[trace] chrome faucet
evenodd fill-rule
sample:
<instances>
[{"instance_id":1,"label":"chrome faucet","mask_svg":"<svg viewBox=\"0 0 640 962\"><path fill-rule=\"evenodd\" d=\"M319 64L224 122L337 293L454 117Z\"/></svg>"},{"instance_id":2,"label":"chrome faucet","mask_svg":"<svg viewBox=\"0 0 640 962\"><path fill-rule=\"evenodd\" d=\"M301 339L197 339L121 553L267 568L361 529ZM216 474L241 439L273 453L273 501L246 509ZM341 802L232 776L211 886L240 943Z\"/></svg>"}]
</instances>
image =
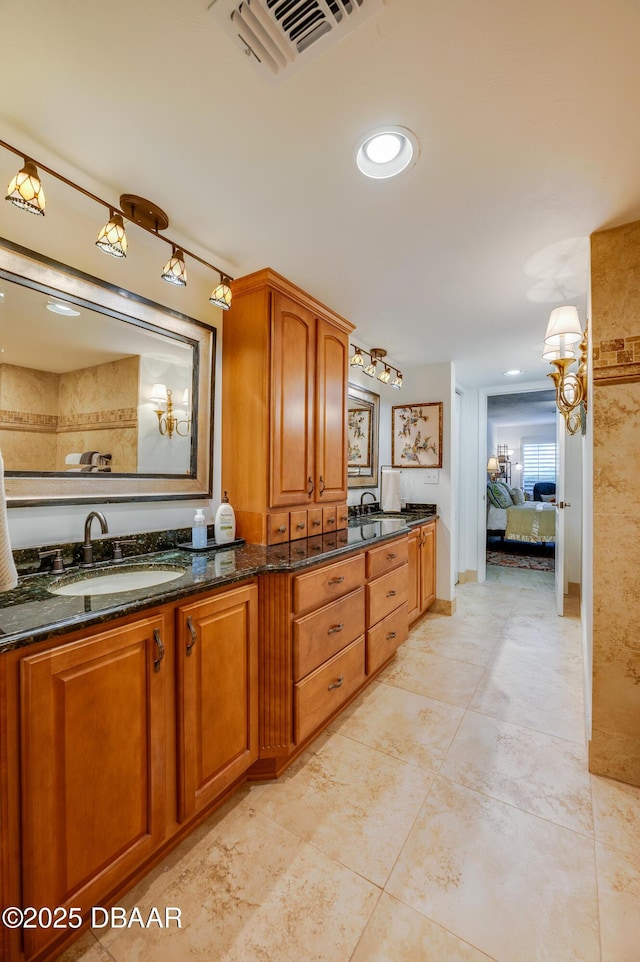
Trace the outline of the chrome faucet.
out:
<instances>
[{"instance_id":1,"label":"chrome faucet","mask_svg":"<svg viewBox=\"0 0 640 962\"><path fill-rule=\"evenodd\" d=\"M108 533L108 525L105 517L103 513L99 511L91 511L87 516L85 520L84 530L83 559L80 563L80 567L88 567L93 565L93 546L91 540L91 526L94 518L98 519L103 534Z\"/></svg>"}]
</instances>

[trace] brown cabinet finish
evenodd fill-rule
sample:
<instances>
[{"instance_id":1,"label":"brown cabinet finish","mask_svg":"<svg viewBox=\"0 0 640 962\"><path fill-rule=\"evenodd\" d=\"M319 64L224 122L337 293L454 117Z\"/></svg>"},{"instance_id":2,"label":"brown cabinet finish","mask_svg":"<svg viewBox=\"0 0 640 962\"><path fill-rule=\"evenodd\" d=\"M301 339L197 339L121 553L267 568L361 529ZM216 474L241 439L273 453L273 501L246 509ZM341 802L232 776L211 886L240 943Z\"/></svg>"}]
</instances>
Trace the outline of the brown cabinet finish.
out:
<instances>
[{"instance_id":1,"label":"brown cabinet finish","mask_svg":"<svg viewBox=\"0 0 640 962\"><path fill-rule=\"evenodd\" d=\"M408 562L408 556L407 539L383 544L376 548L368 550L366 554L366 576L370 581Z\"/></svg>"},{"instance_id":2,"label":"brown cabinet finish","mask_svg":"<svg viewBox=\"0 0 640 962\"><path fill-rule=\"evenodd\" d=\"M268 516L285 508L304 508L347 501L347 384L350 323L269 268L233 281L233 304L224 321L222 442L223 488L227 490L236 511L239 536L256 543L277 543ZM318 516L308 516L309 534L338 529L337 521L317 525ZM286 540L297 535L290 527Z\"/></svg>"},{"instance_id":3,"label":"brown cabinet finish","mask_svg":"<svg viewBox=\"0 0 640 962\"><path fill-rule=\"evenodd\" d=\"M326 564L307 573L293 576L293 610L297 615L316 608L349 593L364 583L365 561L364 557L361 553L331 564Z\"/></svg>"},{"instance_id":4,"label":"brown cabinet finish","mask_svg":"<svg viewBox=\"0 0 640 962\"><path fill-rule=\"evenodd\" d=\"M172 637L164 617L149 618L22 659L20 666L20 722L21 732L23 905L33 906L80 906L83 912L101 903L111 890L159 847L164 838L164 703L166 686L172 683L163 664L164 646L171 644ZM52 928L25 929L24 944L27 959L61 933Z\"/></svg>"},{"instance_id":5,"label":"brown cabinet finish","mask_svg":"<svg viewBox=\"0 0 640 962\"><path fill-rule=\"evenodd\" d=\"M408 612L407 603L405 602L385 618L367 631L366 640L366 649L367 653L366 666L367 676L376 671L387 661L391 658L399 646L406 640L408 633Z\"/></svg>"},{"instance_id":6,"label":"brown cabinet finish","mask_svg":"<svg viewBox=\"0 0 640 962\"><path fill-rule=\"evenodd\" d=\"M294 680L299 680L349 643L364 633L365 623L364 596L364 588L359 588L354 592L311 613L293 622L293 660Z\"/></svg>"},{"instance_id":7,"label":"brown cabinet finish","mask_svg":"<svg viewBox=\"0 0 640 962\"><path fill-rule=\"evenodd\" d=\"M299 682L294 685L294 743L299 744L312 734L334 715L349 697L357 691L365 682L364 664L365 650L363 636L352 643Z\"/></svg>"},{"instance_id":8,"label":"brown cabinet finish","mask_svg":"<svg viewBox=\"0 0 640 962\"><path fill-rule=\"evenodd\" d=\"M411 624L431 606L435 600L436 594L436 520L423 524L412 531L408 539L409 565L409 624Z\"/></svg>"},{"instance_id":9,"label":"brown cabinet finish","mask_svg":"<svg viewBox=\"0 0 640 962\"><path fill-rule=\"evenodd\" d=\"M213 598L178 607L177 614L178 735L178 816L181 821L206 808L242 775L258 756L258 644L257 621L258 593L256 584L218 594Z\"/></svg>"},{"instance_id":10,"label":"brown cabinet finish","mask_svg":"<svg viewBox=\"0 0 640 962\"><path fill-rule=\"evenodd\" d=\"M367 626L372 626L398 607L407 602L408 590L408 567L406 564L401 567L389 572L367 585Z\"/></svg>"}]
</instances>

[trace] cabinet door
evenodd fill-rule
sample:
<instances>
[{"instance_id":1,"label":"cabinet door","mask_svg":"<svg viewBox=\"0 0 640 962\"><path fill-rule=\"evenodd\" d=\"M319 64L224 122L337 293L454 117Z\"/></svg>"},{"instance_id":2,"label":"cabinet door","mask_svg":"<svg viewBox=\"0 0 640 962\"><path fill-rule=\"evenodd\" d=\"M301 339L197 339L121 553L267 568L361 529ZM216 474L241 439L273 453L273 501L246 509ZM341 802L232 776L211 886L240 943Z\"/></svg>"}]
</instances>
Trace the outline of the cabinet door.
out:
<instances>
[{"instance_id":1,"label":"cabinet door","mask_svg":"<svg viewBox=\"0 0 640 962\"><path fill-rule=\"evenodd\" d=\"M289 298L275 291L273 297L272 330L271 386L270 503L274 507L306 504L312 500L314 488L313 445L315 378L315 340L316 322L313 313Z\"/></svg>"},{"instance_id":2,"label":"cabinet door","mask_svg":"<svg viewBox=\"0 0 640 962\"><path fill-rule=\"evenodd\" d=\"M420 551L421 586L420 607L421 612L426 610L435 601L435 558L436 538L435 523L421 527L422 537L422 545Z\"/></svg>"},{"instance_id":3,"label":"cabinet door","mask_svg":"<svg viewBox=\"0 0 640 962\"><path fill-rule=\"evenodd\" d=\"M179 821L184 820L208 805L243 774L258 757L258 669L257 616L258 592L255 583L227 591L206 600L181 607L177 612L178 726L178 801Z\"/></svg>"},{"instance_id":4,"label":"cabinet door","mask_svg":"<svg viewBox=\"0 0 640 962\"><path fill-rule=\"evenodd\" d=\"M348 335L323 318L319 318L317 329L317 373L315 447L315 471L316 485L315 500L321 502L345 501L347 496L347 381L349 344Z\"/></svg>"},{"instance_id":5,"label":"cabinet door","mask_svg":"<svg viewBox=\"0 0 640 962\"><path fill-rule=\"evenodd\" d=\"M408 620L411 625L420 614L420 562L421 556L420 545L422 536L420 529L414 529L408 537Z\"/></svg>"},{"instance_id":6,"label":"cabinet door","mask_svg":"<svg viewBox=\"0 0 640 962\"><path fill-rule=\"evenodd\" d=\"M166 670L161 660L164 644L170 643L162 617L153 617L25 658L20 663L20 708L22 769L23 897L25 906L80 906L84 912L101 901L162 843L164 827L164 705ZM25 929L25 956L29 956L61 933L51 928Z\"/></svg>"}]
</instances>

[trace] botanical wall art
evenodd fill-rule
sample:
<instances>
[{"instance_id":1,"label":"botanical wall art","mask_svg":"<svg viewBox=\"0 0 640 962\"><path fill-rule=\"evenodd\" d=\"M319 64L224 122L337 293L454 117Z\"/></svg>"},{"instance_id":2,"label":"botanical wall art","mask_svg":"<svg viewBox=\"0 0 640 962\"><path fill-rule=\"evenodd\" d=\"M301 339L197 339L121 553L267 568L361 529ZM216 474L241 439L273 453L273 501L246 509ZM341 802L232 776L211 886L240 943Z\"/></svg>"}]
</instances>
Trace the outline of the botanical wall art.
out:
<instances>
[{"instance_id":1,"label":"botanical wall art","mask_svg":"<svg viewBox=\"0 0 640 962\"><path fill-rule=\"evenodd\" d=\"M394 467L405 468L442 468L442 436L443 402L435 402L392 407L392 463Z\"/></svg>"},{"instance_id":2,"label":"botanical wall art","mask_svg":"<svg viewBox=\"0 0 640 962\"><path fill-rule=\"evenodd\" d=\"M348 414L348 467L371 467L371 447L372 413L371 409L367 407L358 408L350 406Z\"/></svg>"}]
</instances>

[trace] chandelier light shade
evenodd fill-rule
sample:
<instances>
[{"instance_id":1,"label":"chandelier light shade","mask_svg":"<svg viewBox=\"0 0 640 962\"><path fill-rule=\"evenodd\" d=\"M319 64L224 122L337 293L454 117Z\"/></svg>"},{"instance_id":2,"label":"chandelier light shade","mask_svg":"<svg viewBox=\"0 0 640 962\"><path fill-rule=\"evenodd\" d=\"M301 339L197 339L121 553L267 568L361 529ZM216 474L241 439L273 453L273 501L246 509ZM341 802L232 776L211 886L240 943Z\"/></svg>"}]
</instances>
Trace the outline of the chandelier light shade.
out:
<instances>
[{"instance_id":1,"label":"chandelier light shade","mask_svg":"<svg viewBox=\"0 0 640 962\"><path fill-rule=\"evenodd\" d=\"M355 352L350 359L350 366L364 368L364 360L362 352L360 348L355 347Z\"/></svg>"},{"instance_id":2,"label":"chandelier light shade","mask_svg":"<svg viewBox=\"0 0 640 962\"><path fill-rule=\"evenodd\" d=\"M183 252L179 249L174 248L171 257L163 269L161 276L163 280L176 286L185 287L187 282L187 274Z\"/></svg>"},{"instance_id":3,"label":"chandelier light shade","mask_svg":"<svg viewBox=\"0 0 640 962\"><path fill-rule=\"evenodd\" d=\"M61 182L109 211L109 220L100 231L96 243L99 250L121 259L126 257L127 241L124 221L131 222L171 246L172 254L161 273L162 279L177 286L185 287L187 280L185 255L219 275L221 281L211 294L210 302L226 311L230 308L232 296L230 286L232 278L216 266L171 240L161 233L169 227L169 219L166 213L153 202L133 194L120 194L119 208L49 167L40 161L27 159L23 151L0 139L0 147L23 159L23 167L8 185L6 199L16 207L42 216L45 212L45 194L40 177L39 170Z\"/></svg>"},{"instance_id":4,"label":"chandelier light shade","mask_svg":"<svg viewBox=\"0 0 640 962\"><path fill-rule=\"evenodd\" d=\"M372 378L375 376L377 368L377 361L373 358L368 365L363 369L363 373Z\"/></svg>"},{"instance_id":5,"label":"chandelier light shade","mask_svg":"<svg viewBox=\"0 0 640 962\"><path fill-rule=\"evenodd\" d=\"M349 360L350 366L355 367L371 378L377 377L380 382L399 390L403 385L403 375L399 370L383 360L387 354L387 350L380 348L372 348L368 351L352 344L353 353ZM378 375L378 364L379 360L384 367ZM369 363L365 365L365 356L369 358ZM395 377L391 378L395 371Z\"/></svg>"},{"instance_id":6,"label":"chandelier light shade","mask_svg":"<svg viewBox=\"0 0 640 962\"><path fill-rule=\"evenodd\" d=\"M231 279L226 276L221 274L220 284L215 287L209 298L209 302L225 311L230 309L232 298L232 293L229 284Z\"/></svg>"},{"instance_id":7,"label":"chandelier light shade","mask_svg":"<svg viewBox=\"0 0 640 962\"><path fill-rule=\"evenodd\" d=\"M5 199L19 208L44 217L46 202L43 187L35 164L25 159L23 168L17 173L8 186Z\"/></svg>"},{"instance_id":8,"label":"chandelier light shade","mask_svg":"<svg viewBox=\"0 0 640 962\"><path fill-rule=\"evenodd\" d=\"M378 376L378 380L385 384L389 382L391 377L391 371L389 367L385 365L384 369Z\"/></svg>"},{"instance_id":9,"label":"chandelier light shade","mask_svg":"<svg viewBox=\"0 0 640 962\"><path fill-rule=\"evenodd\" d=\"M586 326L583 335L577 310L574 306L565 306L552 310L545 337L545 350L542 356L549 360L555 370L548 375L553 380L556 392L556 404L565 421L567 432L572 435L585 430L585 420L584 415L587 409L588 360L588 330ZM580 354L577 371L570 370L576 359L575 352L571 347L577 343ZM549 356L552 352L556 356Z\"/></svg>"},{"instance_id":10,"label":"chandelier light shade","mask_svg":"<svg viewBox=\"0 0 640 962\"><path fill-rule=\"evenodd\" d=\"M126 235L122 215L111 212L110 219L99 232L96 242L96 246L102 251L115 257L122 258L126 257L127 245Z\"/></svg>"},{"instance_id":11,"label":"chandelier light shade","mask_svg":"<svg viewBox=\"0 0 640 962\"><path fill-rule=\"evenodd\" d=\"M398 371L396 375L391 382L391 387L400 390L403 385L403 377L402 373Z\"/></svg>"}]
</instances>

